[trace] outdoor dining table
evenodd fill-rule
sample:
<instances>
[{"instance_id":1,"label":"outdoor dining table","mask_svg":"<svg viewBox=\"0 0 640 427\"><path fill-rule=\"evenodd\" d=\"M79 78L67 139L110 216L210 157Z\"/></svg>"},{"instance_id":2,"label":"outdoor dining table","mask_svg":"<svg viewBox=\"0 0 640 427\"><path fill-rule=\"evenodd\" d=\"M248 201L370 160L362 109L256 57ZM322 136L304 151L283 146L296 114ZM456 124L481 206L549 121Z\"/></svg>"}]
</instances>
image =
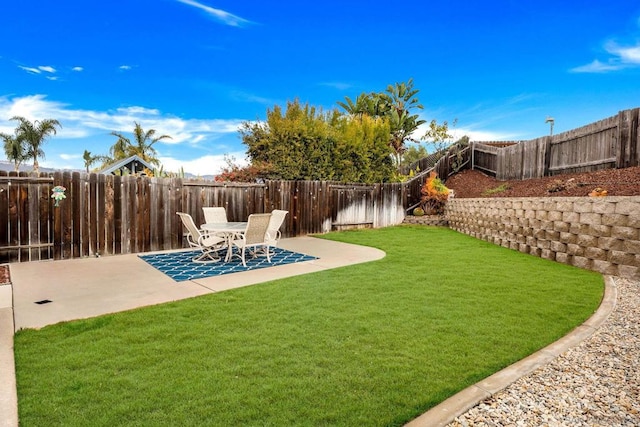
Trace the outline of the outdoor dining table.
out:
<instances>
[{"instance_id":1,"label":"outdoor dining table","mask_svg":"<svg viewBox=\"0 0 640 427\"><path fill-rule=\"evenodd\" d=\"M234 235L244 232L247 226L248 222L223 222L219 223L205 223L201 225L201 229L208 232L216 233L223 236L227 239L227 254L225 258L227 262L231 259L232 253L232 242Z\"/></svg>"}]
</instances>

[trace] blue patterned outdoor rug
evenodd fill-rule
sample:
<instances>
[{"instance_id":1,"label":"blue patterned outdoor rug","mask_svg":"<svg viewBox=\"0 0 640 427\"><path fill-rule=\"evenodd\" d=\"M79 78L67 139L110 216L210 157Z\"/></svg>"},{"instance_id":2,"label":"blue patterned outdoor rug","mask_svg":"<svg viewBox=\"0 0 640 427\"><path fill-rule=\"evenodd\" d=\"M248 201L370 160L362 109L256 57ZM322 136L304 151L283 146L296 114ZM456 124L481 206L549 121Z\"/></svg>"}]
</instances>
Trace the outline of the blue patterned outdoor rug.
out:
<instances>
[{"instance_id":1,"label":"blue patterned outdoor rug","mask_svg":"<svg viewBox=\"0 0 640 427\"><path fill-rule=\"evenodd\" d=\"M273 253L270 264L264 256L253 258L247 255L246 267L243 266L241 260L235 256L230 262L221 261L212 263L193 263L191 259L201 251L186 251L146 255L140 255L139 257L154 267L178 282L226 274L246 271L318 259L316 257L290 251L276 247L271 249Z\"/></svg>"}]
</instances>

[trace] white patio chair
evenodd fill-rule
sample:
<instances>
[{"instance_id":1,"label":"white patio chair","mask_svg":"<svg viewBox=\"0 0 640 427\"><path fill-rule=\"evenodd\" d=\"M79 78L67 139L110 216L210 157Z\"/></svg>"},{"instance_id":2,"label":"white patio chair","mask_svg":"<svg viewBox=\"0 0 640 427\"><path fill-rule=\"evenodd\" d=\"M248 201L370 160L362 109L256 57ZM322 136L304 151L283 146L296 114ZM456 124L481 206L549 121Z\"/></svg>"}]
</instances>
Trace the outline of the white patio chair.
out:
<instances>
[{"instance_id":1,"label":"white patio chair","mask_svg":"<svg viewBox=\"0 0 640 427\"><path fill-rule=\"evenodd\" d=\"M227 240L225 237L211 233L206 234L197 228L193 219L189 214L181 212L176 212L180 217L183 224L187 231L186 237L190 247L196 248L200 249L202 253L193 257L191 261L198 263L215 262L220 261L220 257L217 252L227 248L226 244Z\"/></svg>"},{"instance_id":2,"label":"white patio chair","mask_svg":"<svg viewBox=\"0 0 640 427\"><path fill-rule=\"evenodd\" d=\"M276 247L281 237L281 233L280 229L288 212L289 211L275 209L270 213L272 214L267 231L265 239L270 247ZM275 255L272 250L269 255Z\"/></svg>"},{"instance_id":3,"label":"white patio chair","mask_svg":"<svg viewBox=\"0 0 640 427\"><path fill-rule=\"evenodd\" d=\"M239 253L235 254L231 251L229 252L230 258L238 255L241 259L243 264L246 268L246 253L248 249L255 258L258 249L263 249L266 254L268 262L271 262L268 248L269 244L266 240L266 235L272 213L267 213L263 214L249 214L247 226L244 232L236 234L230 242L230 246L238 248Z\"/></svg>"},{"instance_id":4,"label":"white patio chair","mask_svg":"<svg viewBox=\"0 0 640 427\"><path fill-rule=\"evenodd\" d=\"M269 243L269 246L276 246L281 237L281 233L280 229L288 212L289 211L283 210L279 210L275 209L270 213L272 214L267 231L267 235L265 240Z\"/></svg>"},{"instance_id":5,"label":"white patio chair","mask_svg":"<svg viewBox=\"0 0 640 427\"><path fill-rule=\"evenodd\" d=\"M225 207L204 207L202 208L204 215L205 223L224 223L228 222L226 211Z\"/></svg>"}]
</instances>

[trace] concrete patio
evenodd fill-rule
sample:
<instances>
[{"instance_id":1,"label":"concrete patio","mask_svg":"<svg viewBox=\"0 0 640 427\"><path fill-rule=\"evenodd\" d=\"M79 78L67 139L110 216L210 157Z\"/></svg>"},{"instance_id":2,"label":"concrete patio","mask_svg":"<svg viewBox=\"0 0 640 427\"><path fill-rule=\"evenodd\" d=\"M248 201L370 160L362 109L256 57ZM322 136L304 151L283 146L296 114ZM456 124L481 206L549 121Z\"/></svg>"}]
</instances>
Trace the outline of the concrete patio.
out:
<instances>
[{"instance_id":1,"label":"concrete patio","mask_svg":"<svg viewBox=\"0 0 640 427\"><path fill-rule=\"evenodd\" d=\"M0 399L0 426L18 426L17 399L13 347L13 332L25 328L39 328L60 322L93 317L131 309L204 295L292 276L315 272L380 259L386 256L384 252L377 249L306 236L281 240L279 246L284 249L318 257L314 260L182 282L177 282L146 263L136 254L54 261L15 263L10 266L12 284L0 286Z\"/></svg>"}]
</instances>

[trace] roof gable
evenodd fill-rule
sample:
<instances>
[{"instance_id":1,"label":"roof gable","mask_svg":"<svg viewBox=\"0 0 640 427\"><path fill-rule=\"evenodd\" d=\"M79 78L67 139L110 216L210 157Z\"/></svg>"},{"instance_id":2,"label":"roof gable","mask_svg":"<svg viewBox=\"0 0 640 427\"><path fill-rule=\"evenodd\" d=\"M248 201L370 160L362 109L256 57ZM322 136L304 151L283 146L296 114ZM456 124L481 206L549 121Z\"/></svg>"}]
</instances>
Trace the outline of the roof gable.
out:
<instances>
[{"instance_id":1,"label":"roof gable","mask_svg":"<svg viewBox=\"0 0 640 427\"><path fill-rule=\"evenodd\" d=\"M145 168L152 170L155 168L152 165L137 155L133 155L125 159L123 159L111 164L105 168L98 172L104 174L114 174L118 171L120 171L120 174L136 174L144 171Z\"/></svg>"}]
</instances>

